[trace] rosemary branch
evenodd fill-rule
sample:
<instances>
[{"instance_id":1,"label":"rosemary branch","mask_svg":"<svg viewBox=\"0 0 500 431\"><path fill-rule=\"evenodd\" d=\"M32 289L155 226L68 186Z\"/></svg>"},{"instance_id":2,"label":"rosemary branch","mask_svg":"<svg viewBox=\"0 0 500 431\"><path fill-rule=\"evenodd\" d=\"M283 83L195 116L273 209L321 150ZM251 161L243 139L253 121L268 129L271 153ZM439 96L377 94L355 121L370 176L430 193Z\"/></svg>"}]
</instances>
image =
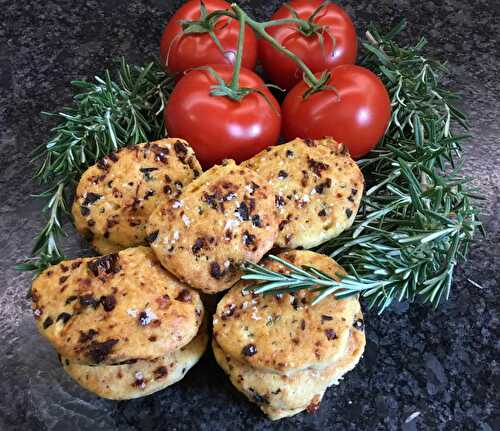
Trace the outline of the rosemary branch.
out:
<instances>
[{"instance_id":1,"label":"rosemary branch","mask_svg":"<svg viewBox=\"0 0 500 431\"><path fill-rule=\"evenodd\" d=\"M475 230L483 228L477 218L478 213L472 202L476 197L468 187L468 180L460 175L461 160L461 142L466 136L454 134L456 127L468 128L465 116L454 104L458 99L457 95L443 88L440 81L446 70L444 66L423 56L424 38L413 46L400 46L393 39L404 27L404 22L384 36L372 27L367 34L369 42L363 44L365 52L361 64L375 72L383 81L391 95L393 115L382 142L365 159L358 161L367 178L368 187L352 228L318 249L322 253L328 254L346 268L350 274L342 279L340 283L330 280L320 283L318 274L311 270L292 272L290 276L263 273L261 266L247 265L244 278L260 282L252 288L257 292L273 293L308 288L318 292L315 303L335 291L343 295L359 293L367 299L370 307L377 307L381 314L394 300L430 302L435 307L450 295L454 269L459 262L465 260Z\"/></svg>"},{"instance_id":2,"label":"rosemary branch","mask_svg":"<svg viewBox=\"0 0 500 431\"><path fill-rule=\"evenodd\" d=\"M74 97L74 105L56 114L44 113L44 115L57 118L59 122L52 130L52 136L47 143L36 148L33 154L33 162L40 165L35 174L35 180L46 189L36 196L47 200L44 210L48 215L48 221L40 233L36 236L31 259L17 265L17 269L39 272L49 266L62 260L64 255L58 244L60 239L64 235L63 224L68 215L69 199L74 187L83 171L106 155L122 147L160 138L165 135L162 113L167 95L173 83L172 78L168 76L154 63L141 67L129 65L122 58L119 70L114 81L108 69L103 77L95 76L95 82L81 81L71 82L79 91Z\"/></svg>"},{"instance_id":3,"label":"rosemary branch","mask_svg":"<svg viewBox=\"0 0 500 431\"><path fill-rule=\"evenodd\" d=\"M368 285L371 289L384 287L387 282L382 280L374 282L350 275L337 274L341 281L338 281L327 274L316 268L308 266L298 267L290 262L273 255L268 255L269 258L280 263L289 269L289 273L285 274L277 272L263 266L249 262L244 263L245 274L241 278L245 280L263 281L265 282L245 288L256 294L279 294L291 292L300 289L310 289L311 291L319 293L313 302L313 305L319 302L327 296L335 292L336 298L343 298L357 294L367 289Z\"/></svg>"}]
</instances>

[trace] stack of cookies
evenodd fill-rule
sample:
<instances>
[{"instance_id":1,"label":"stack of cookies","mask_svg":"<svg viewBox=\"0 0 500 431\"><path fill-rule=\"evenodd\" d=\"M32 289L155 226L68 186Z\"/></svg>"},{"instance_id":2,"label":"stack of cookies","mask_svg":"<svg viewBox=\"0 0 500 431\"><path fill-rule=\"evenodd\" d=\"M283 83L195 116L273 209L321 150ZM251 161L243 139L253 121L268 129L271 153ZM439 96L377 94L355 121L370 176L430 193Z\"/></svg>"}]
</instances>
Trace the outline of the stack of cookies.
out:
<instances>
[{"instance_id":1,"label":"stack of cookies","mask_svg":"<svg viewBox=\"0 0 500 431\"><path fill-rule=\"evenodd\" d=\"M330 385L334 384L359 361L365 345L364 325L358 299L354 297L338 300L332 294L316 305L310 305L316 295L307 290L300 290L291 294L269 295L255 295L244 290L250 283L241 281L227 293L219 303L214 318L213 347L216 360L228 375L233 385L251 401L256 403L273 420L294 415L304 410L313 412L317 409L325 391ZM336 279L346 272L327 256L308 251L289 251L278 256L298 266L312 266ZM274 260L265 260L262 264L275 271L287 273L289 269Z\"/></svg>"},{"instance_id":2,"label":"stack of cookies","mask_svg":"<svg viewBox=\"0 0 500 431\"><path fill-rule=\"evenodd\" d=\"M203 307L198 292L213 294L232 288L218 305L214 321L214 350L217 361L228 374L236 387L274 419L317 408L326 388L355 366L363 350L365 341L359 303L356 298L338 300L332 295L313 307L314 292L304 291L283 295L263 296L247 294L242 289L249 284L240 281L244 262L258 263L272 247L289 249L314 247L336 236L352 225L363 193L363 175L343 146L332 140L295 140L286 144L268 148L239 166L230 159L204 172L186 141L169 138L124 148L106 157L84 172L76 190L72 211L77 229L103 257L65 261L48 269L35 280L33 286L33 309L39 330L54 346L67 373L85 388L105 398L124 399L148 395L177 381L201 358L207 343L206 329L203 323ZM311 265L335 277L344 271L327 256L305 251L292 251L281 255L297 265ZM282 271L286 270L274 261L264 261L267 266Z\"/></svg>"},{"instance_id":3,"label":"stack of cookies","mask_svg":"<svg viewBox=\"0 0 500 431\"><path fill-rule=\"evenodd\" d=\"M61 363L68 374L85 388L103 397L113 399L129 399L149 394L162 389L178 381L201 358L207 343L207 334L203 321L204 309L198 293L176 279L163 269L152 250L143 246L96 258L83 258L63 262L44 271L33 283L32 296L35 319L40 333L50 341L60 356Z\"/></svg>"}]
</instances>

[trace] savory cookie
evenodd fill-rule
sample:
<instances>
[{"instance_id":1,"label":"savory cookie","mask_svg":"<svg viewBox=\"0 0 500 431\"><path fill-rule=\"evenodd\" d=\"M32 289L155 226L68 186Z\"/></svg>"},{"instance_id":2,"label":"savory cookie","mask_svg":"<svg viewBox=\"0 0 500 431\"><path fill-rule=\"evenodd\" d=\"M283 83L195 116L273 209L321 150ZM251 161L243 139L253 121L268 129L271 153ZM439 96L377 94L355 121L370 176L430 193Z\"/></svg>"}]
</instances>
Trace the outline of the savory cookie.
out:
<instances>
[{"instance_id":1,"label":"savory cookie","mask_svg":"<svg viewBox=\"0 0 500 431\"><path fill-rule=\"evenodd\" d=\"M201 168L192 150L185 141L178 139L164 139L159 141L131 146L109 155L85 171L78 185L72 211L76 227L92 244L99 253L104 254L115 252L128 247L145 244L145 232L147 220L158 204L167 198L179 195L184 186L201 174Z\"/></svg>"},{"instance_id":2,"label":"savory cookie","mask_svg":"<svg viewBox=\"0 0 500 431\"><path fill-rule=\"evenodd\" d=\"M214 337L224 352L235 359L261 369L283 373L312 368L323 368L342 356L346 349L350 332L356 314L360 309L359 300L354 296L344 299L337 299L333 293L314 306L310 305L317 294L304 289L290 294L270 295L259 295L248 293L242 288L248 286L249 282L241 281L226 294L219 303L214 318ZM324 255L308 251L295 250L280 254L279 257L291 262L298 266L307 265L314 267L337 279L344 271L334 260ZM290 271L280 263L268 259L262 263L273 270L286 273Z\"/></svg>"},{"instance_id":3,"label":"savory cookie","mask_svg":"<svg viewBox=\"0 0 500 431\"><path fill-rule=\"evenodd\" d=\"M285 248L311 248L327 241L351 226L359 207L364 185L363 175L355 162L351 159L344 145L336 143L333 139L315 140L296 139L288 143L268 148L242 164L242 166L253 169L266 179L275 189L278 194L276 202L280 218L278 238L275 245Z\"/></svg>"},{"instance_id":4,"label":"savory cookie","mask_svg":"<svg viewBox=\"0 0 500 431\"><path fill-rule=\"evenodd\" d=\"M361 357L366 343L362 323L362 317L361 312L357 317L358 324L352 327L346 352L340 358L321 370L313 369L308 369L288 374L281 374L259 370L249 365L244 364L224 353L214 340L212 344L216 360L228 375L233 385L251 401L257 403L262 410L273 420L292 415L304 410L313 411L317 409L326 389L333 384L338 384L338 380L346 373L354 368Z\"/></svg>"},{"instance_id":5,"label":"savory cookie","mask_svg":"<svg viewBox=\"0 0 500 431\"><path fill-rule=\"evenodd\" d=\"M32 290L32 304L37 326L41 334L47 338L62 356L82 364L113 364L136 359L153 359L183 347L194 338L202 321L204 309L198 293L176 279L163 269L151 250L145 247L125 249L118 253L95 258L83 258L63 262L47 269L34 280Z\"/></svg>"},{"instance_id":6,"label":"savory cookie","mask_svg":"<svg viewBox=\"0 0 500 431\"><path fill-rule=\"evenodd\" d=\"M179 198L168 201L156 209L151 216L148 226L148 238L154 251L165 268L190 285L207 293L214 293L231 287L240 277L239 265L245 260L256 262L272 247L277 235L278 223L275 207L275 196L271 187L254 171L236 166L233 160L227 160L222 165L214 166L185 188Z\"/></svg>"},{"instance_id":7,"label":"savory cookie","mask_svg":"<svg viewBox=\"0 0 500 431\"><path fill-rule=\"evenodd\" d=\"M181 380L189 369L195 365L204 353L208 339L206 325L202 325L198 334L190 343L180 349L155 359L149 360L139 360L120 365L105 365L91 366L78 364L62 356L61 362L66 372L84 388L104 398L119 400L136 398L148 395L163 389Z\"/></svg>"}]
</instances>

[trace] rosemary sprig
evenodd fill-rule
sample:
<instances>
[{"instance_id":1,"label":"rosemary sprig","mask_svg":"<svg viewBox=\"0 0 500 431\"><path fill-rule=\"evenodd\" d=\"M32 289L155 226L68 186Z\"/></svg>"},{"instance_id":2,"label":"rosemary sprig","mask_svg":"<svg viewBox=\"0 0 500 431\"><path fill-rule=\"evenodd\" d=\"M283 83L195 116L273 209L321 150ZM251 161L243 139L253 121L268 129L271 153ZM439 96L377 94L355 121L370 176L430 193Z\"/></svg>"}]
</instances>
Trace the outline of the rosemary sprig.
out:
<instances>
[{"instance_id":1,"label":"rosemary sprig","mask_svg":"<svg viewBox=\"0 0 500 431\"><path fill-rule=\"evenodd\" d=\"M468 180L460 175L461 159L461 142L465 136L455 134L456 125L467 128L466 116L453 104L459 97L441 86L440 81L446 70L443 65L425 58L421 52L425 45L424 38L413 46L400 46L393 38L405 27L403 23L384 36L372 27L367 33L368 43L363 44L365 52L362 64L376 73L383 81L391 95L393 114L384 138L377 148L359 163L368 181L368 187L352 228L318 249L336 259L350 274L339 283L329 280L322 282L314 271L293 272L290 276L262 273L255 264L246 266L246 278L262 282L254 287L257 292L275 293L306 288L319 292L316 302L337 290L342 295L358 293L367 298L370 307L376 306L381 313L396 299L413 301L418 299L436 306L450 295L454 269L457 263L464 260L476 228L483 230L472 202L475 197L468 187Z\"/></svg>"},{"instance_id":2,"label":"rosemary sprig","mask_svg":"<svg viewBox=\"0 0 500 431\"><path fill-rule=\"evenodd\" d=\"M41 165L35 174L35 179L46 189L37 196L48 200L43 212L48 213L48 222L36 238L32 253L33 257L25 262L17 265L17 269L40 272L48 266L63 259L64 255L58 244L63 232L63 224L68 214L69 198L82 172L104 156L122 147L160 138L165 135L163 120L163 109L167 95L173 84L172 78L168 76L154 63L141 67L129 65L122 58L116 79L112 79L111 73L107 69L102 77L96 76L94 82L82 81L71 82L79 91L74 97L74 105L55 114L44 113L44 115L57 118L59 122L52 130L52 136L47 143L35 149L32 161Z\"/></svg>"},{"instance_id":3,"label":"rosemary sprig","mask_svg":"<svg viewBox=\"0 0 500 431\"><path fill-rule=\"evenodd\" d=\"M299 267L289 262L274 255L268 255L269 258L280 263L291 271L286 274L280 273L251 262L246 262L244 266L245 272L241 279L265 282L256 285L250 286L249 290L257 294L279 294L291 292L301 289L310 289L311 291L319 293L313 302L313 305L319 302L325 297L335 292L336 298L344 298L353 295L358 294L363 291L369 286L372 288L379 288L384 286L386 282L382 280L373 282L350 275L343 276L341 273L337 276L342 279L340 282L316 268L308 266Z\"/></svg>"}]
</instances>

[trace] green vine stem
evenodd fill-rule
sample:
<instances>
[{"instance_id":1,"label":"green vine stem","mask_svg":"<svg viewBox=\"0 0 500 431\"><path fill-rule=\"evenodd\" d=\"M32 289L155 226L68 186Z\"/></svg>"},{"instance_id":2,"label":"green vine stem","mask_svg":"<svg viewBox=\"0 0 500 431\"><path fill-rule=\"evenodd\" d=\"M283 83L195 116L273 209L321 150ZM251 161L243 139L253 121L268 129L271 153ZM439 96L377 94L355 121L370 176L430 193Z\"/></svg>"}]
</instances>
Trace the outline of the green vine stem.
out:
<instances>
[{"instance_id":1,"label":"green vine stem","mask_svg":"<svg viewBox=\"0 0 500 431\"><path fill-rule=\"evenodd\" d=\"M231 88L233 91L237 91L239 84L239 76L241 68L242 62L243 52L245 33L245 23L246 19L245 15L237 11L238 19L240 23L238 43L237 51L234 66L233 76L232 77Z\"/></svg>"},{"instance_id":2,"label":"green vine stem","mask_svg":"<svg viewBox=\"0 0 500 431\"><path fill-rule=\"evenodd\" d=\"M293 60L300 68L303 71L308 83L314 87L321 85L321 80L317 78L314 74L301 59L292 52L283 46L274 38L266 32L266 27L281 24L287 22L308 25L307 21L296 18L290 18L260 23L251 18L248 14L235 3L230 6L235 11L237 19L244 19L249 26L253 29L255 33L272 45L275 49Z\"/></svg>"},{"instance_id":3,"label":"green vine stem","mask_svg":"<svg viewBox=\"0 0 500 431\"><path fill-rule=\"evenodd\" d=\"M293 60L304 73L307 83L316 91L323 88L328 80L323 76L318 79L315 75L303 61L291 51L280 44L277 40L267 33L266 28L284 24L297 24L305 33L311 33L316 29L316 25L310 21L304 20L297 17L292 17L264 22L259 22L253 19L237 4L233 3L230 10L219 10L211 13L204 18L207 20L212 20L217 17L222 16L226 16L240 21L240 40L244 24L248 25L256 34L269 43L278 51ZM235 65L235 71L239 74L239 66L236 60ZM241 55L242 44L239 43L238 54Z\"/></svg>"},{"instance_id":4,"label":"green vine stem","mask_svg":"<svg viewBox=\"0 0 500 431\"><path fill-rule=\"evenodd\" d=\"M195 69L200 70L205 70L216 79L217 83L211 87L210 95L215 96L220 96L227 97L235 101L239 102L245 97L250 94L256 93L263 97L273 110L275 110L267 95L260 88L246 87L239 87L239 79L241 70L245 35L245 24L248 17L241 9L235 11L236 16L230 11L216 11L211 14L206 16L205 19L216 20L220 16L228 16L233 19L237 19L240 24L237 51L233 68L233 72L230 84L226 83L217 71L212 66L203 66ZM280 88L269 84L265 84L265 86Z\"/></svg>"}]
</instances>

